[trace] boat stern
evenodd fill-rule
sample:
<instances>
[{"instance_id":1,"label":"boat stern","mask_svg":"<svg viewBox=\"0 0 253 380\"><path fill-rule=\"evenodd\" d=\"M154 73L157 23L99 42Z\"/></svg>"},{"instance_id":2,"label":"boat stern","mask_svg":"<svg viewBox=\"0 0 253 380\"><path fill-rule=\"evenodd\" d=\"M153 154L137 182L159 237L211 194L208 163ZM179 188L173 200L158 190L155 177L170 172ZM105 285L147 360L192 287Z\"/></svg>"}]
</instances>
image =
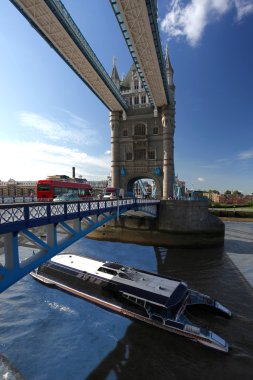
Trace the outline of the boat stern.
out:
<instances>
[{"instance_id":1,"label":"boat stern","mask_svg":"<svg viewBox=\"0 0 253 380\"><path fill-rule=\"evenodd\" d=\"M227 318L230 318L232 315L231 311L226 307L216 300L206 295L193 290L189 290L189 296L188 298L186 307L191 306L198 306L206 309L210 309L210 311L215 312L215 313Z\"/></svg>"}]
</instances>

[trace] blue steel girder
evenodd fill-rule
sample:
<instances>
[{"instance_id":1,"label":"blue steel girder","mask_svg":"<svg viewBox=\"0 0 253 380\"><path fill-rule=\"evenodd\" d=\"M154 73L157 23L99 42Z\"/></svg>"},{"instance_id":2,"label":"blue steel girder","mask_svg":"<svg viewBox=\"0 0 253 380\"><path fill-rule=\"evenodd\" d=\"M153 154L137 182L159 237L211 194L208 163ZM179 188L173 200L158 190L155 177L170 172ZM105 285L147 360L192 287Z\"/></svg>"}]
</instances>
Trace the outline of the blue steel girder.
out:
<instances>
[{"instance_id":1,"label":"blue steel girder","mask_svg":"<svg viewBox=\"0 0 253 380\"><path fill-rule=\"evenodd\" d=\"M60 0L37 0L32 2L29 0L10 0L14 5L36 30L46 41L61 57L79 77L95 94L105 105L110 111L127 111L128 107L127 103L99 60L84 37L66 9ZM80 61L77 66L72 57L75 46L77 47L86 59L85 63L93 68L98 76L101 80L114 100L113 105L111 99L105 99L106 95L100 85L100 89L94 87L98 86L95 79L93 80L94 86L90 84L87 78L81 72L79 67ZM47 13L55 16L54 21L58 22L57 26L62 27L71 39L73 44L71 48L68 48L68 52L63 48L58 46L52 38L61 31L54 32L50 36L49 30L53 26L46 23L46 15L44 11L45 6L46 7ZM44 6L43 11L38 8Z\"/></svg>"},{"instance_id":2,"label":"blue steel girder","mask_svg":"<svg viewBox=\"0 0 253 380\"><path fill-rule=\"evenodd\" d=\"M155 215L156 204L160 201L125 199L127 200L97 201L66 203L56 203L13 205L6 205L0 206L0 237L2 234L3 239L5 263L1 259L0 270L0 293L36 268L80 239L92 231L106 223L110 220L115 219L130 209L140 210ZM19 237L25 237L27 241L33 244L30 248L35 249L29 257L22 261L20 256L19 247ZM37 235L31 227L46 226L46 235L43 237ZM66 235L63 239L59 241L57 232L61 234L60 227ZM66 222L72 222L71 226Z\"/></svg>"},{"instance_id":3,"label":"blue steel girder","mask_svg":"<svg viewBox=\"0 0 253 380\"><path fill-rule=\"evenodd\" d=\"M134 47L137 41L135 41L141 37L139 35L130 37L129 25L125 24L124 22L123 7L126 12L130 11L130 6L135 7L140 6L141 3L145 3L149 21L151 31L153 39L153 45L155 50L160 72L157 72L157 76L161 75L163 85L167 104L170 104L169 88L167 78L165 65L163 53L161 45L160 37L157 20L157 9L155 0L132 0L131 5L129 0L110 0L112 7L132 57L139 75L142 81L144 87L149 98L150 103L156 106L160 106L165 104L157 104L156 100L153 96L152 85L149 80L149 76L146 72L146 69L143 65L147 63L147 58L144 63L139 56L139 60ZM138 17L131 23L134 24L138 23Z\"/></svg>"}]
</instances>

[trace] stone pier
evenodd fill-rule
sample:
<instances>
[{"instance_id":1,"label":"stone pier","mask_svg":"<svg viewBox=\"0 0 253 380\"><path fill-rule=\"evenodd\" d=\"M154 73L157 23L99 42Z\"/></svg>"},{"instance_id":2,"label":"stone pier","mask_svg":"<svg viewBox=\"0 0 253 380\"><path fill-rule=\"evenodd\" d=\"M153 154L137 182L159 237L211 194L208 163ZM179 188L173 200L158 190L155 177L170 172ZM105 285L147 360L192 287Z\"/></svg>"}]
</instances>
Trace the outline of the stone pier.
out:
<instances>
[{"instance_id":1,"label":"stone pier","mask_svg":"<svg viewBox=\"0 0 253 380\"><path fill-rule=\"evenodd\" d=\"M208 212L208 201L187 201L161 200L159 207L159 216L155 218L147 216L143 213L132 211L125 215L121 216L119 221L112 221L92 232L87 237L99 240L115 241L149 245L171 247L203 247L220 246L224 244L224 236L225 230L224 223L218 218Z\"/></svg>"}]
</instances>

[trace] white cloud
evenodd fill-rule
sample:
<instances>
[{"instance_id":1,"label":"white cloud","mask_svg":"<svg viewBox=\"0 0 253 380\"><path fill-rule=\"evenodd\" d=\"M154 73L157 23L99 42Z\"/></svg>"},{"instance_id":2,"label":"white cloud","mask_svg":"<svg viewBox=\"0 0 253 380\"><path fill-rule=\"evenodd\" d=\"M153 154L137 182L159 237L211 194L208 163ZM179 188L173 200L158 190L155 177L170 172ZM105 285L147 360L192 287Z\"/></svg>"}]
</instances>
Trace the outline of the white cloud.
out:
<instances>
[{"instance_id":1,"label":"white cloud","mask_svg":"<svg viewBox=\"0 0 253 380\"><path fill-rule=\"evenodd\" d=\"M237 17L238 21L239 21L246 16L252 13L253 13L253 1L251 0L235 0L235 4L237 11Z\"/></svg>"},{"instance_id":2,"label":"white cloud","mask_svg":"<svg viewBox=\"0 0 253 380\"><path fill-rule=\"evenodd\" d=\"M253 157L253 148L252 150L241 152L242 153L238 154L238 158L241 160L243 160L252 159Z\"/></svg>"},{"instance_id":3,"label":"white cloud","mask_svg":"<svg viewBox=\"0 0 253 380\"><path fill-rule=\"evenodd\" d=\"M76 166L76 176L81 175L89 179L104 179L110 170L110 157L104 155L99 157L95 156L91 156L77 149L73 149L66 147L48 144L30 142L30 141L2 141L0 143L0 159L2 163L6 162L9 164L1 166L1 180L8 180L10 177L16 180L36 180L45 178L49 175L60 174L64 174L71 175L71 170L72 166Z\"/></svg>"},{"instance_id":4,"label":"white cloud","mask_svg":"<svg viewBox=\"0 0 253 380\"><path fill-rule=\"evenodd\" d=\"M202 177L198 177L197 180L200 182L202 182L206 180Z\"/></svg>"},{"instance_id":5,"label":"white cloud","mask_svg":"<svg viewBox=\"0 0 253 380\"><path fill-rule=\"evenodd\" d=\"M61 141L61 143L66 144L88 145L92 144L97 143L98 137L95 130L91 128L89 128L87 122L83 119L67 111L65 111L69 116L68 125L65 125L64 123L50 119L35 113L21 112L19 115L20 121L23 127L28 127L38 131L42 139L44 137L50 140L57 141Z\"/></svg>"},{"instance_id":6,"label":"white cloud","mask_svg":"<svg viewBox=\"0 0 253 380\"><path fill-rule=\"evenodd\" d=\"M111 150L109 150L105 151L105 153L106 155L110 155L111 154Z\"/></svg>"},{"instance_id":7,"label":"white cloud","mask_svg":"<svg viewBox=\"0 0 253 380\"><path fill-rule=\"evenodd\" d=\"M173 0L167 14L161 22L162 30L167 33L169 38L176 37L185 37L191 46L196 46L201 39L206 26L210 23L218 19L231 9L236 10L236 16L238 21L241 21L243 17L253 13L253 4L252 0L191 0L185 5L182 0Z\"/></svg>"}]
</instances>

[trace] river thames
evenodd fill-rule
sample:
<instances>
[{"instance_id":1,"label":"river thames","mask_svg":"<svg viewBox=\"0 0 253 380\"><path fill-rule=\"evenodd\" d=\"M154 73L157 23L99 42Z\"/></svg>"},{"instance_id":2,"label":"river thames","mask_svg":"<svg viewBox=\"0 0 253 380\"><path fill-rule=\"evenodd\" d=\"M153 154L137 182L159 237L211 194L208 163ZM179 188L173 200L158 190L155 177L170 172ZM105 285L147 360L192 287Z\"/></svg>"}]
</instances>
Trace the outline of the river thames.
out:
<instances>
[{"instance_id":1,"label":"river thames","mask_svg":"<svg viewBox=\"0 0 253 380\"><path fill-rule=\"evenodd\" d=\"M1 299L0 320L0 379L53 380L142 379L169 380L194 379L253 380L253 223L226 222L226 238L224 248L200 249L196 250L155 248L147 246L106 242L83 239L71 247L66 251L73 253L105 260L113 260L132 266L183 279L190 287L216 298L231 310L233 314L229 320L202 312L190 316L192 320L208 327L230 343L230 350L227 354L210 349L187 339L123 317L100 308L92 304L57 290L46 287L32 279L29 275L0 295Z\"/></svg>"}]
</instances>

